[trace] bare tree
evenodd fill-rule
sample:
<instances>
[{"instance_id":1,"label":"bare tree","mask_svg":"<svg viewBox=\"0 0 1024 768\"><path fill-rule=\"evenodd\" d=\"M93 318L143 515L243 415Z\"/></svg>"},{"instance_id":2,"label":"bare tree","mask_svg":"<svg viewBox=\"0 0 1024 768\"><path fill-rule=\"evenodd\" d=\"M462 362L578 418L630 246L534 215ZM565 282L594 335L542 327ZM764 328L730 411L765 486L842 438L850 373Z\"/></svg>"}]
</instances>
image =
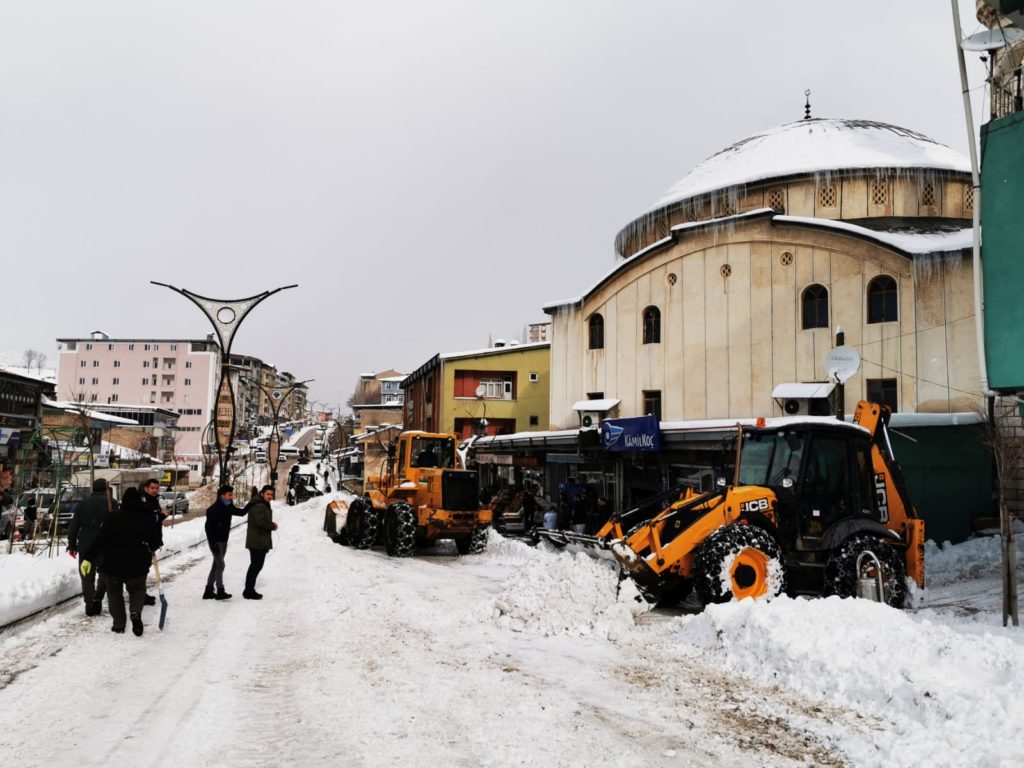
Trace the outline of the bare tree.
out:
<instances>
[{"instance_id":1,"label":"bare tree","mask_svg":"<svg viewBox=\"0 0 1024 768\"><path fill-rule=\"evenodd\" d=\"M1016 568L1016 551L1014 539L1014 524L1016 515L1012 514L1007 503L1008 494L1024 470L1024 430L1019 425L1021 420L1015 417L1016 403L1011 399L1009 409L1002 403L997 403L993 414L985 419L984 443L992 455L996 473L1002 555L1003 605L1003 626L1011 621L1014 626L1019 626L1019 607Z\"/></svg>"},{"instance_id":2,"label":"bare tree","mask_svg":"<svg viewBox=\"0 0 1024 768\"><path fill-rule=\"evenodd\" d=\"M40 352L36 352L36 365L38 371L41 375L43 366L47 363L47 354Z\"/></svg>"},{"instance_id":3,"label":"bare tree","mask_svg":"<svg viewBox=\"0 0 1024 768\"><path fill-rule=\"evenodd\" d=\"M37 360L39 353L32 349L26 349L23 354L23 357L25 364L26 369L30 369L35 361Z\"/></svg>"}]
</instances>

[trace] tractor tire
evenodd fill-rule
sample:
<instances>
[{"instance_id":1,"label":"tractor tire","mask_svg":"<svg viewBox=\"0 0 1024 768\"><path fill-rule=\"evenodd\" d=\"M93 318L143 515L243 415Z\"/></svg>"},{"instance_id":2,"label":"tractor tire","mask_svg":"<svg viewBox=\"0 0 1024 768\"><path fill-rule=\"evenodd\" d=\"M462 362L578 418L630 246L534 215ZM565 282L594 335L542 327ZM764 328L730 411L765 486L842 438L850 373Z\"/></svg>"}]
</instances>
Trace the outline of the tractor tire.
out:
<instances>
[{"instance_id":1,"label":"tractor tire","mask_svg":"<svg viewBox=\"0 0 1024 768\"><path fill-rule=\"evenodd\" d=\"M883 595L885 603L895 608L904 608L907 596L907 590L904 563L898 551L879 537L868 534L854 535L831 552L826 562L825 575L825 594L843 597L856 597L858 575L856 571L857 558L865 551L871 551L877 556L882 568Z\"/></svg>"},{"instance_id":2,"label":"tractor tire","mask_svg":"<svg viewBox=\"0 0 1024 768\"><path fill-rule=\"evenodd\" d=\"M717 528L698 548L695 555L695 576L694 585L698 596L704 604L723 603L748 597L772 599L784 590L784 574L781 551L775 539L767 531L752 525L734 523Z\"/></svg>"},{"instance_id":3,"label":"tractor tire","mask_svg":"<svg viewBox=\"0 0 1024 768\"><path fill-rule=\"evenodd\" d=\"M373 546L378 536L380 527L380 515L378 510L374 509L370 503L363 499L356 499L350 505L347 525L348 533L348 538L350 545L358 549L368 549Z\"/></svg>"},{"instance_id":4,"label":"tractor tire","mask_svg":"<svg viewBox=\"0 0 1024 768\"><path fill-rule=\"evenodd\" d=\"M456 538L455 541L458 553L464 555L480 554L486 550L489 534L489 526L481 526L473 530L469 535Z\"/></svg>"},{"instance_id":5,"label":"tractor tire","mask_svg":"<svg viewBox=\"0 0 1024 768\"><path fill-rule=\"evenodd\" d=\"M390 556L399 557L411 557L415 552L417 522L415 510L408 503L396 503L389 506L385 513L384 528L384 538L386 550Z\"/></svg>"}]
</instances>

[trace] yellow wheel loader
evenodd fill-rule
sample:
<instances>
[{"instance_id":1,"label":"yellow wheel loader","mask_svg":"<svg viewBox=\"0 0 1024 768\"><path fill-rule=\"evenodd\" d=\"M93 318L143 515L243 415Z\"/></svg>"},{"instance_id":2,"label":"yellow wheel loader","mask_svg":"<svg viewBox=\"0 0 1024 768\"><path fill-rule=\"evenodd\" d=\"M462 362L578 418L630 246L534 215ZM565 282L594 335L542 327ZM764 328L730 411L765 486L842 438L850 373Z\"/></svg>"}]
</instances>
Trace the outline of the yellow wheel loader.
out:
<instances>
[{"instance_id":1,"label":"yellow wheel loader","mask_svg":"<svg viewBox=\"0 0 1024 768\"><path fill-rule=\"evenodd\" d=\"M626 513L613 515L595 535L588 536L562 531L537 531L540 536L558 544L572 543L610 551L649 601L673 603L694 590L703 604L726 602L732 599L770 597L780 593L851 596L869 594L895 607L902 607L906 598L906 577L924 587L924 524L912 507L887 435L888 409L883 405L860 401L851 424L822 417L791 417L758 421L758 426L737 427L733 481L704 494L676 488Z\"/></svg>"},{"instance_id":2,"label":"yellow wheel loader","mask_svg":"<svg viewBox=\"0 0 1024 768\"><path fill-rule=\"evenodd\" d=\"M394 443L387 446L387 454L380 475L368 477L368 490L363 496L352 501L348 506L345 528L348 544L365 550L382 538L388 554L398 557L413 556L417 545L428 545L443 539L454 540L459 554L478 554L486 548L492 513L479 505L479 485L477 472L457 468L456 440L453 435L408 431L400 434Z\"/></svg>"}]
</instances>

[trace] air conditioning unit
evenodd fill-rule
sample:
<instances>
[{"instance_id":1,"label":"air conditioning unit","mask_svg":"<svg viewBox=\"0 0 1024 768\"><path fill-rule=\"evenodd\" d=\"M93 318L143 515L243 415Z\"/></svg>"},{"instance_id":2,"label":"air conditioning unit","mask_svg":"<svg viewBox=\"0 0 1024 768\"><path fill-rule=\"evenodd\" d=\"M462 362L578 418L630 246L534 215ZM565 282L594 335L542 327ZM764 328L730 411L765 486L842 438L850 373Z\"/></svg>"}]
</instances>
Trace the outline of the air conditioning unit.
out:
<instances>
[{"instance_id":1,"label":"air conditioning unit","mask_svg":"<svg viewBox=\"0 0 1024 768\"><path fill-rule=\"evenodd\" d=\"M580 411L579 414L581 426L583 428L598 428L603 416L603 412L595 411Z\"/></svg>"},{"instance_id":2,"label":"air conditioning unit","mask_svg":"<svg viewBox=\"0 0 1024 768\"><path fill-rule=\"evenodd\" d=\"M782 406L785 415L790 416L830 416L834 414L834 407L831 398L790 398L783 401Z\"/></svg>"},{"instance_id":3,"label":"air conditioning unit","mask_svg":"<svg viewBox=\"0 0 1024 768\"><path fill-rule=\"evenodd\" d=\"M805 383L781 384L775 387L772 393L773 397L786 416L830 416L835 414L835 385L830 382Z\"/></svg>"}]
</instances>

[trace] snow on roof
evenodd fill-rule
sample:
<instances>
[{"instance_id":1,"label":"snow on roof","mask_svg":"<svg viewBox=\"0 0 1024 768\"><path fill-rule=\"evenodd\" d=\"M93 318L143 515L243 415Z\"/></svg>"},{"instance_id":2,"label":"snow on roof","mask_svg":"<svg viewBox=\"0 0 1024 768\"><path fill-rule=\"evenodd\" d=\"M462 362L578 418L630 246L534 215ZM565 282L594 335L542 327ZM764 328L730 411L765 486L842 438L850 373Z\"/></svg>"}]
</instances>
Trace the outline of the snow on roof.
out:
<instances>
[{"instance_id":1,"label":"snow on roof","mask_svg":"<svg viewBox=\"0 0 1024 768\"><path fill-rule=\"evenodd\" d=\"M121 417L98 411L85 408L83 403L79 403L60 401L44 400L44 405L50 407L67 412L78 414L82 414L93 420L107 422L113 424L118 424L134 426L138 426L139 422L135 420Z\"/></svg>"},{"instance_id":2,"label":"snow on roof","mask_svg":"<svg viewBox=\"0 0 1024 768\"><path fill-rule=\"evenodd\" d=\"M772 222L812 226L846 232L870 239L912 255L918 255L959 251L972 248L973 244L973 229L969 227L945 231L916 231L912 230L894 231L877 230L841 221L809 217L775 215Z\"/></svg>"},{"instance_id":3,"label":"snow on roof","mask_svg":"<svg viewBox=\"0 0 1024 768\"><path fill-rule=\"evenodd\" d=\"M482 349L458 352L441 353L438 357L442 360L448 360L469 357L476 357L491 354L496 354L512 352L525 351L547 347L551 344L548 340L543 342L509 345L501 347L491 347Z\"/></svg>"},{"instance_id":4,"label":"snow on roof","mask_svg":"<svg viewBox=\"0 0 1024 768\"><path fill-rule=\"evenodd\" d=\"M708 431L727 429L734 429L738 425L753 427L757 426L757 418L736 418L732 419L721 419L661 422L660 428L663 432ZM769 417L765 419L765 428L772 429L779 429L790 426L812 424L821 424L830 426L851 428L860 432L867 433L864 427L847 422L840 421L830 416L786 416L784 417Z\"/></svg>"},{"instance_id":5,"label":"snow on roof","mask_svg":"<svg viewBox=\"0 0 1024 768\"><path fill-rule=\"evenodd\" d=\"M601 412L606 412L616 407L620 404L621 400L616 398L603 398L598 399L578 401L572 406L572 410L578 411Z\"/></svg>"},{"instance_id":6,"label":"snow on roof","mask_svg":"<svg viewBox=\"0 0 1024 768\"><path fill-rule=\"evenodd\" d=\"M702 221L686 223L671 227L672 236L666 237L651 244L622 260L617 261L615 265L598 279L589 290L574 298L546 303L541 307L545 312L565 306L580 305L584 299L595 291L606 281L635 261L639 260L648 254L672 243L675 239L674 235L688 231L730 224L746 219L774 214L774 210L770 208L762 208L728 216L714 218Z\"/></svg>"},{"instance_id":7,"label":"snow on roof","mask_svg":"<svg viewBox=\"0 0 1024 768\"><path fill-rule=\"evenodd\" d=\"M396 376L384 377L380 378L379 381L386 382L400 382L404 381L408 374L402 374Z\"/></svg>"},{"instance_id":8,"label":"snow on roof","mask_svg":"<svg viewBox=\"0 0 1024 768\"><path fill-rule=\"evenodd\" d=\"M811 226L839 231L866 238L911 255L940 254L970 249L973 244L973 231L970 227L938 231L927 231L923 229L888 230L878 230L838 220L775 214L771 208L761 208L733 215L677 225L671 228L672 235L661 239L619 261L582 294L573 298L545 303L542 308L546 313L567 306L580 306L584 300L615 275L651 253L672 244L678 235L692 230L734 224L744 220L771 215L773 223Z\"/></svg>"},{"instance_id":9,"label":"snow on roof","mask_svg":"<svg viewBox=\"0 0 1024 768\"><path fill-rule=\"evenodd\" d=\"M969 160L960 153L917 132L890 124L865 120L830 118L812 118L778 126L741 140L701 162L669 189L651 210L656 210L677 202L715 191L775 178L826 171L885 169L922 169L970 174Z\"/></svg>"},{"instance_id":10,"label":"snow on roof","mask_svg":"<svg viewBox=\"0 0 1024 768\"><path fill-rule=\"evenodd\" d=\"M827 397L835 387L835 383L825 382L815 382L811 383L783 383L776 386L771 393L772 398L790 398L807 399Z\"/></svg>"}]
</instances>

